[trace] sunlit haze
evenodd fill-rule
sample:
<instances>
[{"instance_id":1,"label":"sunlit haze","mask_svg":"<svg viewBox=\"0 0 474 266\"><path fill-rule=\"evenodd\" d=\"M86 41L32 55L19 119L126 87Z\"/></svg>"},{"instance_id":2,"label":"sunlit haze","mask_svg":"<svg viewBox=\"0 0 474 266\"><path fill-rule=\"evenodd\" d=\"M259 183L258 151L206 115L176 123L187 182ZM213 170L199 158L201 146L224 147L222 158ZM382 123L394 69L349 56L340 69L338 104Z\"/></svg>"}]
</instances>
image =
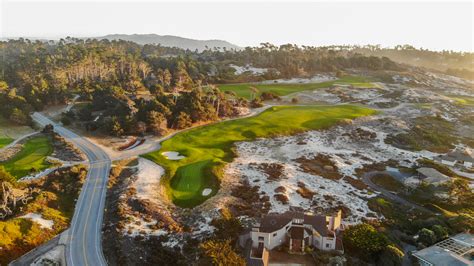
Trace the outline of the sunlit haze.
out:
<instances>
[{"instance_id":1,"label":"sunlit haze","mask_svg":"<svg viewBox=\"0 0 474 266\"><path fill-rule=\"evenodd\" d=\"M393 46L399 44L409 44L413 46L437 50L450 50L473 51L473 2L454 3L450 2L440 3L421 2L417 3L401 2L396 3L354 2L347 3L341 2L330 3L326 2L275 3L265 2L255 3L247 2L235 3L227 2L223 3L211 2L206 3L190 2L139 2L135 1L76 2L72 1L60 2L34 1L3 1L1 15L1 37L23 37L56 38L68 36L81 37L100 36L113 33L134 34L154 33L161 35L173 35L197 39L222 39L240 46L252 46L264 42L279 44L292 43L308 45L351 44L380 44L384 46Z\"/></svg>"}]
</instances>

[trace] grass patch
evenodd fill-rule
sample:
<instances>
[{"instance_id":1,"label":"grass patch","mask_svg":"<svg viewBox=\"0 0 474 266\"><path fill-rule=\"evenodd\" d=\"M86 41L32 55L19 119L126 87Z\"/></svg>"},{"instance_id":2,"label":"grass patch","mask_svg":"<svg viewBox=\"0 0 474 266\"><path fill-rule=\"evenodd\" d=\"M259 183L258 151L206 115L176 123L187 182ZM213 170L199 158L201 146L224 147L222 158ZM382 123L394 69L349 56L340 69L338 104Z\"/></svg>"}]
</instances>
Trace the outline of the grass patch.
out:
<instances>
[{"instance_id":1,"label":"grass patch","mask_svg":"<svg viewBox=\"0 0 474 266\"><path fill-rule=\"evenodd\" d=\"M396 135L389 135L385 141L387 143L395 146L399 148L418 151L423 149L434 152L441 153L447 152L454 148L454 144L458 142L459 138L455 134L455 128L453 123L437 116L425 116L416 118L414 127L411 128L409 132Z\"/></svg>"},{"instance_id":2,"label":"grass patch","mask_svg":"<svg viewBox=\"0 0 474 266\"><path fill-rule=\"evenodd\" d=\"M0 148L1 148L7 145L13 141L13 139L8 136L0 130ZM4 117L0 115L0 128L7 128L11 126L11 123L4 118Z\"/></svg>"},{"instance_id":3,"label":"grass patch","mask_svg":"<svg viewBox=\"0 0 474 266\"><path fill-rule=\"evenodd\" d=\"M9 144L15 139L26 134L33 132L33 129L28 126L20 125L14 123L5 118L1 115L0 116L0 148L1 148Z\"/></svg>"},{"instance_id":4,"label":"grass patch","mask_svg":"<svg viewBox=\"0 0 474 266\"><path fill-rule=\"evenodd\" d=\"M13 140L12 138L4 137L0 137L0 148L4 148L2 147L6 146L12 142Z\"/></svg>"},{"instance_id":5,"label":"grass patch","mask_svg":"<svg viewBox=\"0 0 474 266\"><path fill-rule=\"evenodd\" d=\"M201 127L180 133L162 143L162 149L143 156L165 167L167 178L163 179L169 195L176 204L183 207L193 207L201 203L218 191L219 179L222 175L222 169L226 163L231 162L235 156L233 148L234 142L255 140L257 138L289 135L304 131L327 128L341 121L374 114L375 110L353 105L343 105L339 106L283 106L273 107L254 117L234 120ZM166 159L161 153L168 151L176 151L187 157L177 161ZM211 188L213 192L208 196L202 196L202 190L206 188Z\"/></svg>"},{"instance_id":6,"label":"grass patch","mask_svg":"<svg viewBox=\"0 0 474 266\"><path fill-rule=\"evenodd\" d=\"M457 217L458 215L457 213L449 211L437 205L432 203L428 203L423 206L435 212L440 213L445 217L450 218Z\"/></svg>"},{"instance_id":7,"label":"grass patch","mask_svg":"<svg viewBox=\"0 0 474 266\"><path fill-rule=\"evenodd\" d=\"M260 96L263 92L267 92L282 96L297 92L309 90L313 90L330 87L337 84L347 85L351 85L357 88L379 88L376 84L371 83L370 79L364 77L354 76L347 76L333 81L329 81L318 83L308 83L286 84L279 83L271 84L255 84L251 83L231 84L223 84L218 86L221 91L231 91L236 92L237 96L246 98L250 100L252 93L250 87L254 87L258 89L257 96Z\"/></svg>"},{"instance_id":8,"label":"grass patch","mask_svg":"<svg viewBox=\"0 0 474 266\"><path fill-rule=\"evenodd\" d=\"M402 191L403 187L404 187L403 184L388 174L381 173L376 175L371 178L372 182L381 187L394 192L398 192Z\"/></svg>"},{"instance_id":9,"label":"grass patch","mask_svg":"<svg viewBox=\"0 0 474 266\"><path fill-rule=\"evenodd\" d=\"M448 95L448 97L454 100L457 105L466 106L474 106L474 97L467 96L453 95Z\"/></svg>"},{"instance_id":10,"label":"grass patch","mask_svg":"<svg viewBox=\"0 0 474 266\"><path fill-rule=\"evenodd\" d=\"M432 108L432 104L430 103L415 103L414 106L419 109L430 109Z\"/></svg>"},{"instance_id":11,"label":"grass patch","mask_svg":"<svg viewBox=\"0 0 474 266\"><path fill-rule=\"evenodd\" d=\"M0 163L0 165L5 167L6 171L18 179L29 174L32 171L41 171L50 167L50 163L46 162L46 157L50 155L53 151L52 144L50 138L43 136L30 138L23 146L22 150L12 158L10 160Z\"/></svg>"}]
</instances>

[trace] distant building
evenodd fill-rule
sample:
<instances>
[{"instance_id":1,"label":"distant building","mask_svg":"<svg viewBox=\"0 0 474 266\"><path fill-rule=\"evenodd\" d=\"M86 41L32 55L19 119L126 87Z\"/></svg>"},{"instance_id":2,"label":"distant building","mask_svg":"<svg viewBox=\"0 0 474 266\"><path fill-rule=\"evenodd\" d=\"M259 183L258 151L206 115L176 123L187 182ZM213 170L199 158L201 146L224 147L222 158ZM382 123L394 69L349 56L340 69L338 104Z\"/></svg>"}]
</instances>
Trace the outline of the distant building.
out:
<instances>
[{"instance_id":1,"label":"distant building","mask_svg":"<svg viewBox=\"0 0 474 266\"><path fill-rule=\"evenodd\" d=\"M474 235L467 233L461 233L440 242L430 247L423 249L412 254L418 261L421 266L470 266L474 265Z\"/></svg>"},{"instance_id":2,"label":"distant building","mask_svg":"<svg viewBox=\"0 0 474 266\"><path fill-rule=\"evenodd\" d=\"M425 182L425 183L437 186L438 185L448 182L450 179L450 177L443 174L433 168L422 167L417 169L418 175L419 178L421 182Z\"/></svg>"},{"instance_id":3,"label":"distant building","mask_svg":"<svg viewBox=\"0 0 474 266\"><path fill-rule=\"evenodd\" d=\"M437 160L443 164L450 166L454 166L458 164L467 168L472 168L474 165L474 157L471 151L466 149L467 150L462 151L458 149L443 155L437 157Z\"/></svg>"},{"instance_id":4,"label":"distant building","mask_svg":"<svg viewBox=\"0 0 474 266\"><path fill-rule=\"evenodd\" d=\"M307 214L300 212L287 212L280 214L270 214L264 217L260 222L253 227L250 233L250 238L252 243L251 258L255 258L260 259L268 255L268 252L282 245L287 244L289 253L304 253L306 247L314 247L318 249L327 251L334 250L342 250L342 242L336 234L341 230L341 210L334 215L330 216Z\"/></svg>"}]
</instances>

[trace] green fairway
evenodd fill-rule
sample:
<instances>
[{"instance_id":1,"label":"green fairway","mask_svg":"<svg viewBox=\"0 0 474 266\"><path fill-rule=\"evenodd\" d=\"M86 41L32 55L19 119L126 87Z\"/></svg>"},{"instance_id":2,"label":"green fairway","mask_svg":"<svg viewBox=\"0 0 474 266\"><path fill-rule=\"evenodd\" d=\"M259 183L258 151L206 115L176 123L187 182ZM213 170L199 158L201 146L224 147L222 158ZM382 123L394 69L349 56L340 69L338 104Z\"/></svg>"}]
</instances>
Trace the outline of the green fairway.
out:
<instances>
[{"instance_id":1,"label":"green fairway","mask_svg":"<svg viewBox=\"0 0 474 266\"><path fill-rule=\"evenodd\" d=\"M0 137L0 148L1 148L7 145L13 141L13 139L6 137Z\"/></svg>"},{"instance_id":2,"label":"green fairway","mask_svg":"<svg viewBox=\"0 0 474 266\"><path fill-rule=\"evenodd\" d=\"M13 123L6 119L1 115L0 116L0 148L1 148L11 143L13 140L26 134L32 133L34 131L31 127L27 126L24 126Z\"/></svg>"},{"instance_id":3,"label":"green fairway","mask_svg":"<svg viewBox=\"0 0 474 266\"><path fill-rule=\"evenodd\" d=\"M13 141L13 139L9 137L5 134L4 134L3 130L1 130L2 128L6 128L9 127L9 124L7 120L5 119L0 115L0 147L1 148L7 145Z\"/></svg>"},{"instance_id":4,"label":"green fairway","mask_svg":"<svg viewBox=\"0 0 474 266\"><path fill-rule=\"evenodd\" d=\"M285 84L281 83L269 84L255 84L251 83L231 84L222 84L218 86L221 91L231 91L236 92L237 96L246 98L250 100L252 93L250 87L254 87L258 89L257 96L264 92L270 92L280 96L282 96L297 92L309 90L313 90L330 87L336 84L347 85L351 85L357 88L379 88L376 84L370 83L372 82L368 78L355 76L347 76L341 78L337 80L318 83L307 83Z\"/></svg>"},{"instance_id":5,"label":"green fairway","mask_svg":"<svg viewBox=\"0 0 474 266\"><path fill-rule=\"evenodd\" d=\"M52 147L50 139L47 137L35 137L30 139L23 145L23 149L11 159L5 162L0 163L0 165L3 165L7 171L18 179L29 174L32 169L36 171L41 171L49 167L51 165L45 161L46 157L52 153Z\"/></svg>"},{"instance_id":6,"label":"green fairway","mask_svg":"<svg viewBox=\"0 0 474 266\"><path fill-rule=\"evenodd\" d=\"M235 156L233 143L240 141L249 141L257 138L289 135L304 131L327 128L343 120L374 114L375 110L353 105L342 105L338 106L283 106L273 107L254 117L239 119L201 127L182 132L163 142L160 150L143 156L163 166L166 170L166 178L163 179L169 195L175 204L184 207L194 207L216 193L219 187L219 181L225 164L232 161ZM160 154L167 151L176 151L187 157L180 160L169 160ZM213 189L209 196L202 196L202 191L207 188Z\"/></svg>"}]
</instances>

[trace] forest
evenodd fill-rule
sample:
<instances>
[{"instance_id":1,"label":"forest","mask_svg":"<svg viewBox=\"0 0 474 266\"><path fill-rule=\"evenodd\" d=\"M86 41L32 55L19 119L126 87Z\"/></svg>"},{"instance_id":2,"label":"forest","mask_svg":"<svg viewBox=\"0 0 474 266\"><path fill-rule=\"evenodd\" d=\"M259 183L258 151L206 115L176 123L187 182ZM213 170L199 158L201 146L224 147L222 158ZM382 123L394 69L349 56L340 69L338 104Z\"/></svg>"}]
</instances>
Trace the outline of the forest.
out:
<instances>
[{"instance_id":1,"label":"forest","mask_svg":"<svg viewBox=\"0 0 474 266\"><path fill-rule=\"evenodd\" d=\"M279 78L300 77L309 76L323 72L336 72L354 68L372 71L383 70L400 70L404 67L384 56L364 55L354 48L297 46L289 44L280 46L264 43L258 47L250 47L240 50L207 49L201 52L165 47L158 45L140 45L132 42L68 38L57 41L32 41L25 39L12 40L0 42L0 49L3 56L0 66L0 111L5 118L19 124L31 124L29 116L31 112L41 110L48 106L65 103L75 95L79 95L81 100L89 102L77 110L63 114L62 121L65 125L76 122L91 130L99 129L104 132L118 136L125 134L140 134L150 132L160 135L165 134L168 129L179 129L188 127L197 122L210 121L237 115L239 107L245 107L252 103L232 92L220 91L216 84L259 81ZM261 75L236 74L234 69L229 64L244 65L248 64L269 70Z\"/></svg>"}]
</instances>

